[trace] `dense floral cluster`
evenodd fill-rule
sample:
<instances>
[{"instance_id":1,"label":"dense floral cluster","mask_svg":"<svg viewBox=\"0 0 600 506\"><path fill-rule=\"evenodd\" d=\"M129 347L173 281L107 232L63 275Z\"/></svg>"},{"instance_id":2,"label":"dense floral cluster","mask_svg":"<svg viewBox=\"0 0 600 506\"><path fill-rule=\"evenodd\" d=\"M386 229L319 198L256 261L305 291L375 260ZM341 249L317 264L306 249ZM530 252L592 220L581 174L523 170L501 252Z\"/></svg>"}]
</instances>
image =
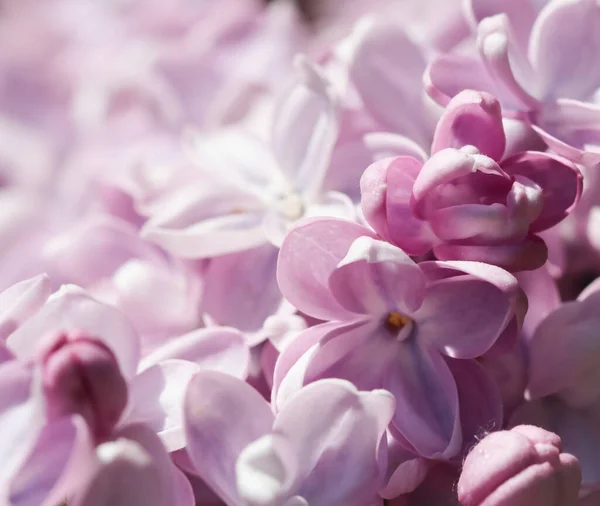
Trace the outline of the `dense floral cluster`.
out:
<instances>
[{"instance_id":1,"label":"dense floral cluster","mask_svg":"<svg viewBox=\"0 0 600 506\"><path fill-rule=\"evenodd\" d=\"M0 506L599 506L600 498L600 4L599 0L363 0L314 2L310 24L292 0L0 0Z\"/></svg>"}]
</instances>

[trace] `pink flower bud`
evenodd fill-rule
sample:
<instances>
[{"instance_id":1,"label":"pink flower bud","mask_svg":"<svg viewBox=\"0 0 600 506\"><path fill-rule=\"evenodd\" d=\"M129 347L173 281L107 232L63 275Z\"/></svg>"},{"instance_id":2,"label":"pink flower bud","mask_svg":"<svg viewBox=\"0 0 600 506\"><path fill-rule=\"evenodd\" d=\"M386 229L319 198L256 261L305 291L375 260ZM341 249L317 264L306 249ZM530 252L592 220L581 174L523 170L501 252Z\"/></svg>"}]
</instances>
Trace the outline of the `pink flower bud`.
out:
<instances>
[{"instance_id":1,"label":"pink flower bud","mask_svg":"<svg viewBox=\"0 0 600 506\"><path fill-rule=\"evenodd\" d=\"M53 417L76 413L82 415L89 425L92 431L100 441L109 437L127 403L127 384L121 373L113 352L102 342L86 335L74 334L62 334L56 339L55 343L42 357L42 365L43 385L47 400L48 416Z\"/></svg>"},{"instance_id":2,"label":"pink flower bud","mask_svg":"<svg viewBox=\"0 0 600 506\"><path fill-rule=\"evenodd\" d=\"M537 427L522 425L507 431L502 431L490 434L477 445L466 458L458 485L458 498L463 506L576 506L581 480L581 472L579 462L573 455L561 452L561 440L557 435Z\"/></svg>"}]
</instances>

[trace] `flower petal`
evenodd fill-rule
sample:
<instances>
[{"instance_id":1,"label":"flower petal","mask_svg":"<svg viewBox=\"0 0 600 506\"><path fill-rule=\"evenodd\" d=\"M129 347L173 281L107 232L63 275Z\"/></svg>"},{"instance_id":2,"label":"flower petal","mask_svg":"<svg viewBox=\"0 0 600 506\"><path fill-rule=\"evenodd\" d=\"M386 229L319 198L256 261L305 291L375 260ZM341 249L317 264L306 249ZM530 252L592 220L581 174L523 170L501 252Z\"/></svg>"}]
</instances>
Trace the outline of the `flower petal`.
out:
<instances>
[{"instance_id":1,"label":"flower petal","mask_svg":"<svg viewBox=\"0 0 600 506\"><path fill-rule=\"evenodd\" d=\"M373 164L368 167L361 178L361 206L366 220L382 237L403 249L406 253L414 255L426 253L431 247L433 237L427 223L414 216L410 203L414 184L423 165L419 160L406 156L401 156L396 158L387 158Z\"/></svg>"},{"instance_id":2,"label":"flower petal","mask_svg":"<svg viewBox=\"0 0 600 506\"><path fill-rule=\"evenodd\" d=\"M251 249L222 256L211 260L203 277L204 288L201 309L219 325L229 325L247 333L258 331L268 317L276 312L282 300L276 277L278 250L269 243Z\"/></svg>"},{"instance_id":3,"label":"flower petal","mask_svg":"<svg viewBox=\"0 0 600 506\"><path fill-rule=\"evenodd\" d=\"M428 286L423 305L413 316L417 322L418 330L418 338L451 357L458 358L476 358L490 349L513 316L513 311L509 301L505 294L493 284L468 276L458 276L434 282Z\"/></svg>"},{"instance_id":4,"label":"flower petal","mask_svg":"<svg viewBox=\"0 0 600 506\"><path fill-rule=\"evenodd\" d=\"M504 14L499 14L485 19L479 24L477 42L480 54L490 74L494 77L496 84L502 91L503 105L510 109L522 110L537 109L539 105L538 101L532 94L537 88L536 76L532 69L522 48L519 46L512 28L510 19Z\"/></svg>"},{"instance_id":5,"label":"flower petal","mask_svg":"<svg viewBox=\"0 0 600 506\"><path fill-rule=\"evenodd\" d=\"M244 379L248 371L250 356L250 351L243 334L236 329L225 327L216 327L214 328L201 328L179 337L171 339L166 343L144 357L140 363L140 370L144 370L160 362L171 359L179 359L192 362L198 365L201 370L216 370Z\"/></svg>"},{"instance_id":6,"label":"flower petal","mask_svg":"<svg viewBox=\"0 0 600 506\"><path fill-rule=\"evenodd\" d=\"M268 404L260 394L249 385L238 379L216 371L201 371L190 382L185 395L184 416L189 455L195 466L197 474L228 504L240 504L241 500L238 494L235 473L236 460L241 453L250 443L271 432L273 415Z\"/></svg>"},{"instance_id":7,"label":"flower petal","mask_svg":"<svg viewBox=\"0 0 600 506\"><path fill-rule=\"evenodd\" d=\"M39 352L41 346L52 345L42 339L71 330L79 331L84 330L90 335L101 340L114 352L123 375L127 378L133 377L137 369L140 352L139 338L131 324L123 313L117 309L99 302L77 287L67 285L51 296L47 303L8 338L7 345L21 360L31 359Z\"/></svg>"},{"instance_id":8,"label":"flower petal","mask_svg":"<svg viewBox=\"0 0 600 506\"><path fill-rule=\"evenodd\" d=\"M600 5L594 0L556 0L548 3L538 16L532 30L529 51L530 60L540 77L543 98L553 98L566 97L586 100L595 92L600 81L600 70L597 64L597 56L600 51L600 32L598 28L600 21Z\"/></svg>"},{"instance_id":9,"label":"flower petal","mask_svg":"<svg viewBox=\"0 0 600 506\"><path fill-rule=\"evenodd\" d=\"M380 457L387 459L385 446L381 449L382 439L394 411L394 400L390 393L380 390L369 392L359 392L351 383L336 379L327 379L308 385L289 401L276 417L273 427L274 433L283 436L297 455L302 479L298 494L306 499L311 506L341 506L346 504L356 506L363 504L374 496L380 485L386 460L380 462ZM313 417L317 410L320 417Z\"/></svg>"},{"instance_id":10,"label":"flower petal","mask_svg":"<svg viewBox=\"0 0 600 506\"><path fill-rule=\"evenodd\" d=\"M329 277L339 263L345 256L354 240L362 236L374 236L368 229L354 223L328 218L316 218L304 222L294 227L287 236L280 251L277 269L277 278L281 292L298 309L313 317L324 320L336 320L350 318L354 316L341 306L330 291L328 285Z\"/></svg>"},{"instance_id":11,"label":"flower petal","mask_svg":"<svg viewBox=\"0 0 600 506\"><path fill-rule=\"evenodd\" d=\"M396 397L396 411L391 425L392 433L396 431L412 445L417 454L426 458L448 459L454 456L460 451L462 443L459 414L459 399L455 381L447 365L441 355L435 350L421 347L417 339L409 339L402 343L402 349L397 353L397 358L388 369L383 387Z\"/></svg>"},{"instance_id":12,"label":"flower petal","mask_svg":"<svg viewBox=\"0 0 600 506\"><path fill-rule=\"evenodd\" d=\"M44 274L16 283L0 293L0 339L3 340L13 331L25 321L33 314L41 308L51 294L51 284L49 278Z\"/></svg>"},{"instance_id":13,"label":"flower petal","mask_svg":"<svg viewBox=\"0 0 600 506\"><path fill-rule=\"evenodd\" d=\"M527 392L529 398L535 399L558 393L571 407L587 406L596 400L600 394L600 372L597 366L598 357L600 357L600 342L597 338L600 327L600 316L597 309L600 298L600 293L597 292L580 301L567 302L546 317L538 326L529 344L530 376Z\"/></svg>"},{"instance_id":14,"label":"flower petal","mask_svg":"<svg viewBox=\"0 0 600 506\"><path fill-rule=\"evenodd\" d=\"M349 67L350 76L370 112L394 132L408 137L424 145L427 144L433 124L433 118L427 115L423 98L421 94L421 77L426 65L425 58L420 48L412 42L399 24L376 22L370 19L358 23L354 32L346 42L351 46L351 59Z\"/></svg>"},{"instance_id":15,"label":"flower petal","mask_svg":"<svg viewBox=\"0 0 600 506\"><path fill-rule=\"evenodd\" d=\"M301 74L300 79L282 98L274 115L272 138L274 154L281 169L294 190L309 196L315 196L320 192L326 172L329 166L331 154L338 135L337 102L332 90L332 85L317 66L309 62L303 57L298 57L295 63Z\"/></svg>"},{"instance_id":16,"label":"flower petal","mask_svg":"<svg viewBox=\"0 0 600 506\"><path fill-rule=\"evenodd\" d=\"M170 359L147 368L139 374L130 382L129 397L129 404L126 412L122 418L121 423L145 423L159 435L168 451L174 451L184 447L186 443L182 419L185 390L190 380L200 368L197 364L183 360Z\"/></svg>"},{"instance_id":17,"label":"flower petal","mask_svg":"<svg viewBox=\"0 0 600 506\"><path fill-rule=\"evenodd\" d=\"M481 153L499 162L504 152L506 142L502 120L502 114L498 100L488 93L469 90L464 90L457 95L449 102L436 127L431 150L432 155L444 148L460 148L469 145L475 146Z\"/></svg>"},{"instance_id":18,"label":"flower petal","mask_svg":"<svg viewBox=\"0 0 600 506\"><path fill-rule=\"evenodd\" d=\"M329 277L329 286L332 293L343 307L355 313L372 315L376 317L384 316L388 311L413 312L421 306L425 290L425 279L417 264L400 249L386 242L373 239L365 236L357 239L353 242L348 252Z\"/></svg>"},{"instance_id":19,"label":"flower petal","mask_svg":"<svg viewBox=\"0 0 600 506\"><path fill-rule=\"evenodd\" d=\"M485 18L500 14L506 14L509 18L519 45L525 50L528 45L531 30L536 18L536 10L529 0L468 0L463 3L468 18L475 27Z\"/></svg>"},{"instance_id":20,"label":"flower petal","mask_svg":"<svg viewBox=\"0 0 600 506\"><path fill-rule=\"evenodd\" d=\"M541 213L531 225L530 231L534 233L545 230L562 221L571 211L579 200L582 191L583 177L581 173L574 164L558 156L544 153L532 152L525 152L513 156L505 160L501 164L502 169L507 173L513 176L522 176L536 183L542 189L543 203L543 208Z\"/></svg>"}]
</instances>

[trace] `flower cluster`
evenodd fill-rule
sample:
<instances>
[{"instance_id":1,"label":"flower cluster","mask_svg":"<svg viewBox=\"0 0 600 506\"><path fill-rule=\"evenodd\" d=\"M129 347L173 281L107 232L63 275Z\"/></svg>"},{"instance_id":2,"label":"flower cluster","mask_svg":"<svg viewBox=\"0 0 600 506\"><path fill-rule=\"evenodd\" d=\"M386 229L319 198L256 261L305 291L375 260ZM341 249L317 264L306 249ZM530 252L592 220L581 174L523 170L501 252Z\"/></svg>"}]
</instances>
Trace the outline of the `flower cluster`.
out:
<instances>
[{"instance_id":1,"label":"flower cluster","mask_svg":"<svg viewBox=\"0 0 600 506\"><path fill-rule=\"evenodd\" d=\"M598 506L600 500L600 163L600 0L349 0L343 4L332 0L0 0L0 506Z\"/></svg>"}]
</instances>

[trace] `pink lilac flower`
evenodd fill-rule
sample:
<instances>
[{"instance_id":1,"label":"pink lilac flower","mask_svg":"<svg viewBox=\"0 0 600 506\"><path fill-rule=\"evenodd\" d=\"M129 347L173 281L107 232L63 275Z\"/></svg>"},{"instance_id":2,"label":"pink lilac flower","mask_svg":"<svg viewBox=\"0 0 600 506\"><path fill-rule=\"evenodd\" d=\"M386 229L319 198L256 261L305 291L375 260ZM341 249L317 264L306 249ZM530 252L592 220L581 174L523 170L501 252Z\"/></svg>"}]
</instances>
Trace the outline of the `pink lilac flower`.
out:
<instances>
[{"instance_id":1,"label":"pink lilac flower","mask_svg":"<svg viewBox=\"0 0 600 506\"><path fill-rule=\"evenodd\" d=\"M555 152L576 162L592 166L600 160L600 112L597 92L600 85L600 76L594 63L600 43L597 27L600 17L600 7L595 0L552 0L547 2L479 0L465 2L466 12L476 32L478 56L461 53L442 55L429 66L425 79L427 90L433 99L444 105L455 95L465 88L486 91L498 96L506 113L531 124L534 129Z\"/></svg>"},{"instance_id":2,"label":"pink lilac flower","mask_svg":"<svg viewBox=\"0 0 600 506\"><path fill-rule=\"evenodd\" d=\"M462 260L481 261L517 271L539 268L547 259L546 245L537 234L553 226L566 217L578 201L582 184L582 176L576 167L565 159L545 153L528 151L503 158L505 139L500 107L496 99L488 94L466 90L457 95L448 105L436 128L429 160L421 160L411 156L403 156L376 162L365 171L361 180L362 206L366 220L381 236L414 255L423 254L432 249L437 258L444 260Z\"/></svg>"},{"instance_id":3,"label":"pink lilac flower","mask_svg":"<svg viewBox=\"0 0 600 506\"><path fill-rule=\"evenodd\" d=\"M246 383L216 372L201 372L190 381L186 397L185 414L189 453L197 472L228 505L334 506L351 505L362 506L374 500L381 482L386 460L385 430L394 411L394 398L388 391L359 392L350 382L335 379L323 380L303 388L274 415L267 401Z\"/></svg>"},{"instance_id":4,"label":"pink lilac flower","mask_svg":"<svg viewBox=\"0 0 600 506\"><path fill-rule=\"evenodd\" d=\"M297 225L284 241L278 265L278 281L284 296L302 312L327 322L307 329L285 348L276 365L273 395L274 405L282 405L287 397L303 385L324 377L345 378L363 389L387 388L396 396L397 409L391 425L394 435L418 455L431 458L450 458L456 455L470 435L462 433L461 424L500 423L499 397L494 384L473 359L487 352L497 342L503 347L515 341L523 312L523 300L515 278L498 267L472 262L424 262L417 265L399 248L378 239L368 229L350 222L321 218ZM485 409L469 411L469 401L486 399ZM482 388L482 396L476 390Z\"/></svg>"}]
</instances>

